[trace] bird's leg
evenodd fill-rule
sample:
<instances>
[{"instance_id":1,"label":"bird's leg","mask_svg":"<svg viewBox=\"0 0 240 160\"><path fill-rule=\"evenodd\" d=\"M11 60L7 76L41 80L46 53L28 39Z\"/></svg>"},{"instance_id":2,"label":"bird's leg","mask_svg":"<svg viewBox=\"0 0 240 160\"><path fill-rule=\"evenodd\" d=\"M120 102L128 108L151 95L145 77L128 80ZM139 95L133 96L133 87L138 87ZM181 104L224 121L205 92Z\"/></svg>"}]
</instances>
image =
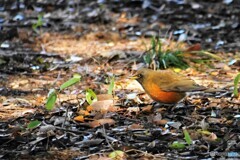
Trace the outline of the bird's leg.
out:
<instances>
[{"instance_id":1,"label":"bird's leg","mask_svg":"<svg viewBox=\"0 0 240 160\"><path fill-rule=\"evenodd\" d=\"M178 102L178 103L174 105L174 108L173 106L171 111L174 111L176 109L187 109L194 106L195 105L191 105L191 102L190 104L188 100L186 97L184 98Z\"/></svg>"}]
</instances>

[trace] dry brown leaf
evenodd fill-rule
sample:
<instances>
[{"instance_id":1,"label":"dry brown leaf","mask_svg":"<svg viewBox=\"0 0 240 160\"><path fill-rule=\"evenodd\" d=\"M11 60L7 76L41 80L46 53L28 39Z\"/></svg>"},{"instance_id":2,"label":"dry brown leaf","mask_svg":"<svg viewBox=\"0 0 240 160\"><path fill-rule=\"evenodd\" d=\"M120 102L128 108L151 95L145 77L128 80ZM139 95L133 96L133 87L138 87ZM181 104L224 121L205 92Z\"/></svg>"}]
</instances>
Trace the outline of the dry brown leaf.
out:
<instances>
[{"instance_id":1,"label":"dry brown leaf","mask_svg":"<svg viewBox=\"0 0 240 160\"><path fill-rule=\"evenodd\" d=\"M213 142L217 140L217 138L216 134L212 133L210 134L212 135L207 136L203 136L203 139L209 142Z\"/></svg>"},{"instance_id":2,"label":"dry brown leaf","mask_svg":"<svg viewBox=\"0 0 240 160\"><path fill-rule=\"evenodd\" d=\"M129 126L128 129L131 130L143 129L143 126L139 124L133 124Z\"/></svg>"},{"instance_id":3,"label":"dry brown leaf","mask_svg":"<svg viewBox=\"0 0 240 160\"><path fill-rule=\"evenodd\" d=\"M80 109L82 110L79 110L78 114L80 115L87 116L91 114L86 110Z\"/></svg>"},{"instance_id":4,"label":"dry brown leaf","mask_svg":"<svg viewBox=\"0 0 240 160\"><path fill-rule=\"evenodd\" d=\"M217 124L221 123L222 119L220 118L209 118L208 117L207 122L213 124Z\"/></svg>"},{"instance_id":5,"label":"dry brown leaf","mask_svg":"<svg viewBox=\"0 0 240 160\"><path fill-rule=\"evenodd\" d=\"M86 107L86 111L91 112L93 109L94 108L90 105Z\"/></svg>"},{"instance_id":6,"label":"dry brown leaf","mask_svg":"<svg viewBox=\"0 0 240 160\"><path fill-rule=\"evenodd\" d=\"M93 128L106 124L113 125L115 124L115 121L112 119L98 119L100 120L95 120L91 122L88 123L89 126Z\"/></svg>"},{"instance_id":7,"label":"dry brown leaf","mask_svg":"<svg viewBox=\"0 0 240 160\"><path fill-rule=\"evenodd\" d=\"M189 133L192 140L199 140L201 138L201 134L197 132L193 132L193 131Z\"/></svg>"},{"instance_id":8,"label":"dry brown leaf","mask_svg":"<svg viewBox=\"0 0 240 160\"><path fill-rule=\"evenodd\" d=\"M210 140L214 140L213 141L217 139L217 135L213 133L210 133L212 134L208 137L212 139Z\"/></svg>"},{"instance_id":9,"label":"dry brown leaf","mask_svg":"<svg viewBox=\"0 0 240 160\"><path fill-rule=\"evenodd\" d=\"M147 106L142 108L142 112L149 113L153 112L152 111L153 106L151 105L147 105Z\"/></svg>"},{"instance_id":10,"label":"dry brown leaf","mask_svg":"<svg viewBox=\"0 0 240 160\"><path fill-rule=\"evenodd\" d=\"M157 114L153 117L153 123L157 124L158 125L163 125L165 123L166 124L167 123L165 119L164 121L162 118L162 115L159 113Z\"/></svg>"},{"instance_id":11,"label":"dry brown leaf","mask_svg":"<svg viewBox=\"0 0 240 160\"><path fill-rule=\"evenodd\" d=\"M75 116L74 120L80 122L84 122L84 116L81 115L76 117Z\"/></svg>"},{"instance_id":12,"label":"dry brown leaf","mask_svg":"<svg viewBox=\"0 0 240 160\"><path fill-rule=\"evenodd\" d=\"M109 94L101 94L97 95L97 97L98 101L109 100L113 100L113 96Z\"/></svg>"},{"instance_id":13,"label":"dry brown leaf","mask_svg":"<svg viewBox=\"0 0 240 160\"><path fill-rule=\"evenodd\" d=\"M202 47L201 48L201 44L197 43L198 44L195 44L186 49L185 53L186 52L197 51L200 51Z\"/></svg>"},{"instance_id":14,"label":"dry brown leaf","mask_svg":"<svg viewBox=\"0 0 240 160\"><path fill-rule=\"evenodd\" d=\"M155 121L155 124L159 125L163 125L167 124L168 121L164 119L157 121Z\"/></svg>"},{"instance_id":15,"label":"dry brown leaf","mask_svg":"<svg viewBox=\"0 0 240 160\"><path fill-rule=\"evenodd\" d=\"M91 155L89 158L89 160L113 160L111 158L107 157L106 156L108 155L104 156L99 155L101 156L97 155Z\"/></svg>"},{"instance_id":16,"label":"dry brown leaf","mask_svg":"<svg viewBox=\"0 0 240 160\"><path fill-rule=\"evenodd\" d=\"M155 111L161 113L162 113L166 111L166 108L159 108Z\"/></svg>"},{"instance_id":17,"label":"dry brown leaf","mask_svg":"<svg viewBox=\"0 0 240 160\"><path fill-rule=\"evenodd\" d=\"M128 110L127 111L130 113L133 113L131 112L135 113L139 113L140 112L140 108L138 107L130 107L126 109Z\"/></svg>"},{"instance_id":18,"label":"dry brown leaf","mask_svg":"<svg viewBox=\"0 0 240 160\"><path fill-rule=\"evenodd\" d=\"M107 111L113 112L119 110L117 109L119 108L114 106L114 101L112 100L103 100L101 101L97 101L92 103L91 106L92 106L94 111L109 112Z\"/></svg>"}]
</instances>

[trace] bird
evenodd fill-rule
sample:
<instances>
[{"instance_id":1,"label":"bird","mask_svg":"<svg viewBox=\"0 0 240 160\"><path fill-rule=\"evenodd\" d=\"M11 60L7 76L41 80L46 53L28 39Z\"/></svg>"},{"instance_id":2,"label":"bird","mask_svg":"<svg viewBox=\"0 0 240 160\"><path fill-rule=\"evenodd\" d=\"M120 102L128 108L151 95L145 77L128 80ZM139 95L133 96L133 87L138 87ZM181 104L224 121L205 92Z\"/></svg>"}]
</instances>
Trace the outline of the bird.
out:
<instances>
[{"instance_id":1,"label":"bird","mask_svg":"<svg viewBox=\"0 0 240 160\"><path fill-rule=\"evenodd\" d=\"M191 79L187 77L174 72L171 70L153 70L145 68L141 68L143 69L138 70L134 76L133 76L135 80L137 80L141 85L147 94L155 101L166 104L175 104L182 100L186 95L186 91L187 92L201 91L206 90L206 87L198 85Z\"/></svg>"}]
</instances>

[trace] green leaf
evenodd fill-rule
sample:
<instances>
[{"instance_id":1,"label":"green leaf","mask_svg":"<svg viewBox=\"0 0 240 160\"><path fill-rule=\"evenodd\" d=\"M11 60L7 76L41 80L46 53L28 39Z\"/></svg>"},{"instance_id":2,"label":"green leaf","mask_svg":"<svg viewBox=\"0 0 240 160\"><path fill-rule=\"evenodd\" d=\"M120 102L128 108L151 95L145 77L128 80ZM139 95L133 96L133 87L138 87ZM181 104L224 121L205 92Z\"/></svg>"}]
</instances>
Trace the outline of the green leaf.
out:
<instances>
[{"instance_id":1,"label":"green leaf","mask_svg":"<svg viewBox=\"0 0 240 160\"><path fill-rule=\"evenodd\" d=\"M118 158L123 159L125 157L125 153L123 151L119 150L116 150L114 151L109 154L109 158L114 159L120 159Z\"/></svg>"},{"instance_id":2,"label":"green leaf","mask_svg":"<svg viewBox=\"0 0 240 160\"><path fill-rule=\"evenodd\" d=\"M152 37L151 40L152 54L152 55L156 54L156 38L154 37Z\"/></svg>"},{"instance_id":3,"label":"green leaf","mask_svg":"<svg viewBox=\"0 0 240 160\"><path fill-rule=\"evenodd\" d=\"M61 85L60 87L60 91L61 91L66 88L71 86L77 83L81 80L81 75L77 74L74 74L74 76L66 82Z\"/></svg>"},{"instance_id":4,"label":"green leaf","mask_svg":"<svg viewBox=\"0 0 240 160\"><path fill-rule=\"evenodd\" d=\"M52 110L54 106L57 99L57 94L55 90L53 89L51 89L48 94L48 98L46 104L46 109L48 110Z\"/></svg>"},{"instance_id":5,"label":"green leaf","mask_svg":"<svg viewBox=\"0 0 240 160\"><path fill-rule=\"evenodd\" d=\"M175 149L184 149L185 148L185 144L177 141L174 141L170 146L170 148Z\"/></svg>"},{"instance_id":6,"label":"green leaf","mask_svg":"<svg viewBox=\"0 0 240 160\"><path fill-rule=\"evenodd\" d=\"M149 65L151 64L151 55L152 54L148 53L143 57L145 63Z\"/></svg>"},{"instance_id":7,"label":"green leaf","mask_svg":"<svg viewBox=\"0 0 240 160\"><path fill-rule=\"evenodd\" d=\"M184 130L183 128L184 138L188 145L191 145L192 144L192 140L187 130L185 129Z\"/></svg>"},{"instance_id":8,"label":"green leaf","mask_svg":"<svg viewBox=\"0 0 240 160\"><path fill-rule=\"evenodd\" d=\"M110 78L110 84L108 90L108 94L113 95L113 91L114 87L115 77L113 76L111 77Z\"/></svg>"},{"instance_id":9,"label":"green leaf","mask_svg":"<svg viewBox=\"0 0 240 160\"><path fill-rule=\"evenodd\" d=\"M206 130L200 130L202 129L196 131L199 133L205 135L211 135L211 132L210 132Z\"/></svg>"},{"instance_id":10,"label":"green leaf","mask_svg":"<svg viewBox=\"0 0 240 160\"><path fill-rule=\"evenodd\" d=\"M157 52L159 57L162 53L162 44L160 39L158 39L158 51Z\"/></svg>"},{"instance_id":11,"label":"green leaf","mask_svg":"<svg viewBox=\"0 0 240 160\"><path fill-rule=\"evenodd\" d=\"M86 92L86 98L87 102L91 105L93 102L97 101L97 96L92 89L87 89Z\"/></svg>"},{"instance_id":12,"label":"green leaf","mask_svg":"<svg viewBox=\"0 0 240 160\"><path fill-rule=\"evenodd\" d=\"M41 124L41 122L37 120L33 121L32 121L28 124L27 128L29 129L33 129L37 127Z\"/></svg>"},{"instance_id":13,"label":"green leaf","mask_svg":"<svg viewBox=\"0 0 240 160\"><path fill-rule=\"evenodd\" d=\"M234 92L233 92L235 97L238 97L238 93L239 95L238 90L238 84L240 80L240 73L235 77L234 82Z\"/></svg>"},{"instance_id":14,"label":"green leaf","mask_svg":"<svg viewBox=\"0 0 240 160\"><path fill-rule=\"evenodd\" d=\"M36 32L37 32L37 28L42 26L43 24L43 14L40 14L39 13L37 22L32 25L32 29Z\"/></svg>"}]
</instances>

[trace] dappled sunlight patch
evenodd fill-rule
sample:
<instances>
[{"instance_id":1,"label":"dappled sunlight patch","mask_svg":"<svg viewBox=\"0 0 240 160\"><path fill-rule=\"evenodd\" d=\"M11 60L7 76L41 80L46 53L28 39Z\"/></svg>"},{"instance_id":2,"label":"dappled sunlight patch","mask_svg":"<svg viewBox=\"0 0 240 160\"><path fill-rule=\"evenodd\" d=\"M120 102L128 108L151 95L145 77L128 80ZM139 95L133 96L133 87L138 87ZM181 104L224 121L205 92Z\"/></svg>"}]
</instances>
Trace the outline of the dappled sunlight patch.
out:
<instances>
[{"instance_id":1,"label":"dappled sunlight patch","mask_svg":"<svg viewBox=\"0 0 240 160\"><path fill-rule=\"evenodd\" d=\"M1 104L0 105L0 118L1 120L5 120L21 117L27 116L25 115L29 114L34 114L36 110L37 109L30 108L30 104L29 107L23 106L18 104L14 104L12 103L8 105L4 104L5 105Z\"/></svg>"},{"instance_id":2,"label":"dappled sunlight patch","mask_svg":"<svg viewBox=\"0 0 240 160\"><path fill-rule=\"evenodd\" d=\"M103 33L98 32L94 33L90 33L79 39L77 39L72 35L58 35L55 33L49 34L52 35L47 34L40 39L37 43L37 44L42 46L47 52L53 52L61 54L74 54L81 55L84 57L89 57L95 55L100 55L105 54L109 55L109 51L117 50L124 51L132 51L130 50L139 51L143 51L146 49L144 45L141 45L144 43L142 42L147 43L148 39L139 39L135 41L131 41L126 39L121 39L118 34L114 33L115 32L107 33ZM38 50L40 49L42 48L38 48Z\"/></svg>"}]
</instances>

